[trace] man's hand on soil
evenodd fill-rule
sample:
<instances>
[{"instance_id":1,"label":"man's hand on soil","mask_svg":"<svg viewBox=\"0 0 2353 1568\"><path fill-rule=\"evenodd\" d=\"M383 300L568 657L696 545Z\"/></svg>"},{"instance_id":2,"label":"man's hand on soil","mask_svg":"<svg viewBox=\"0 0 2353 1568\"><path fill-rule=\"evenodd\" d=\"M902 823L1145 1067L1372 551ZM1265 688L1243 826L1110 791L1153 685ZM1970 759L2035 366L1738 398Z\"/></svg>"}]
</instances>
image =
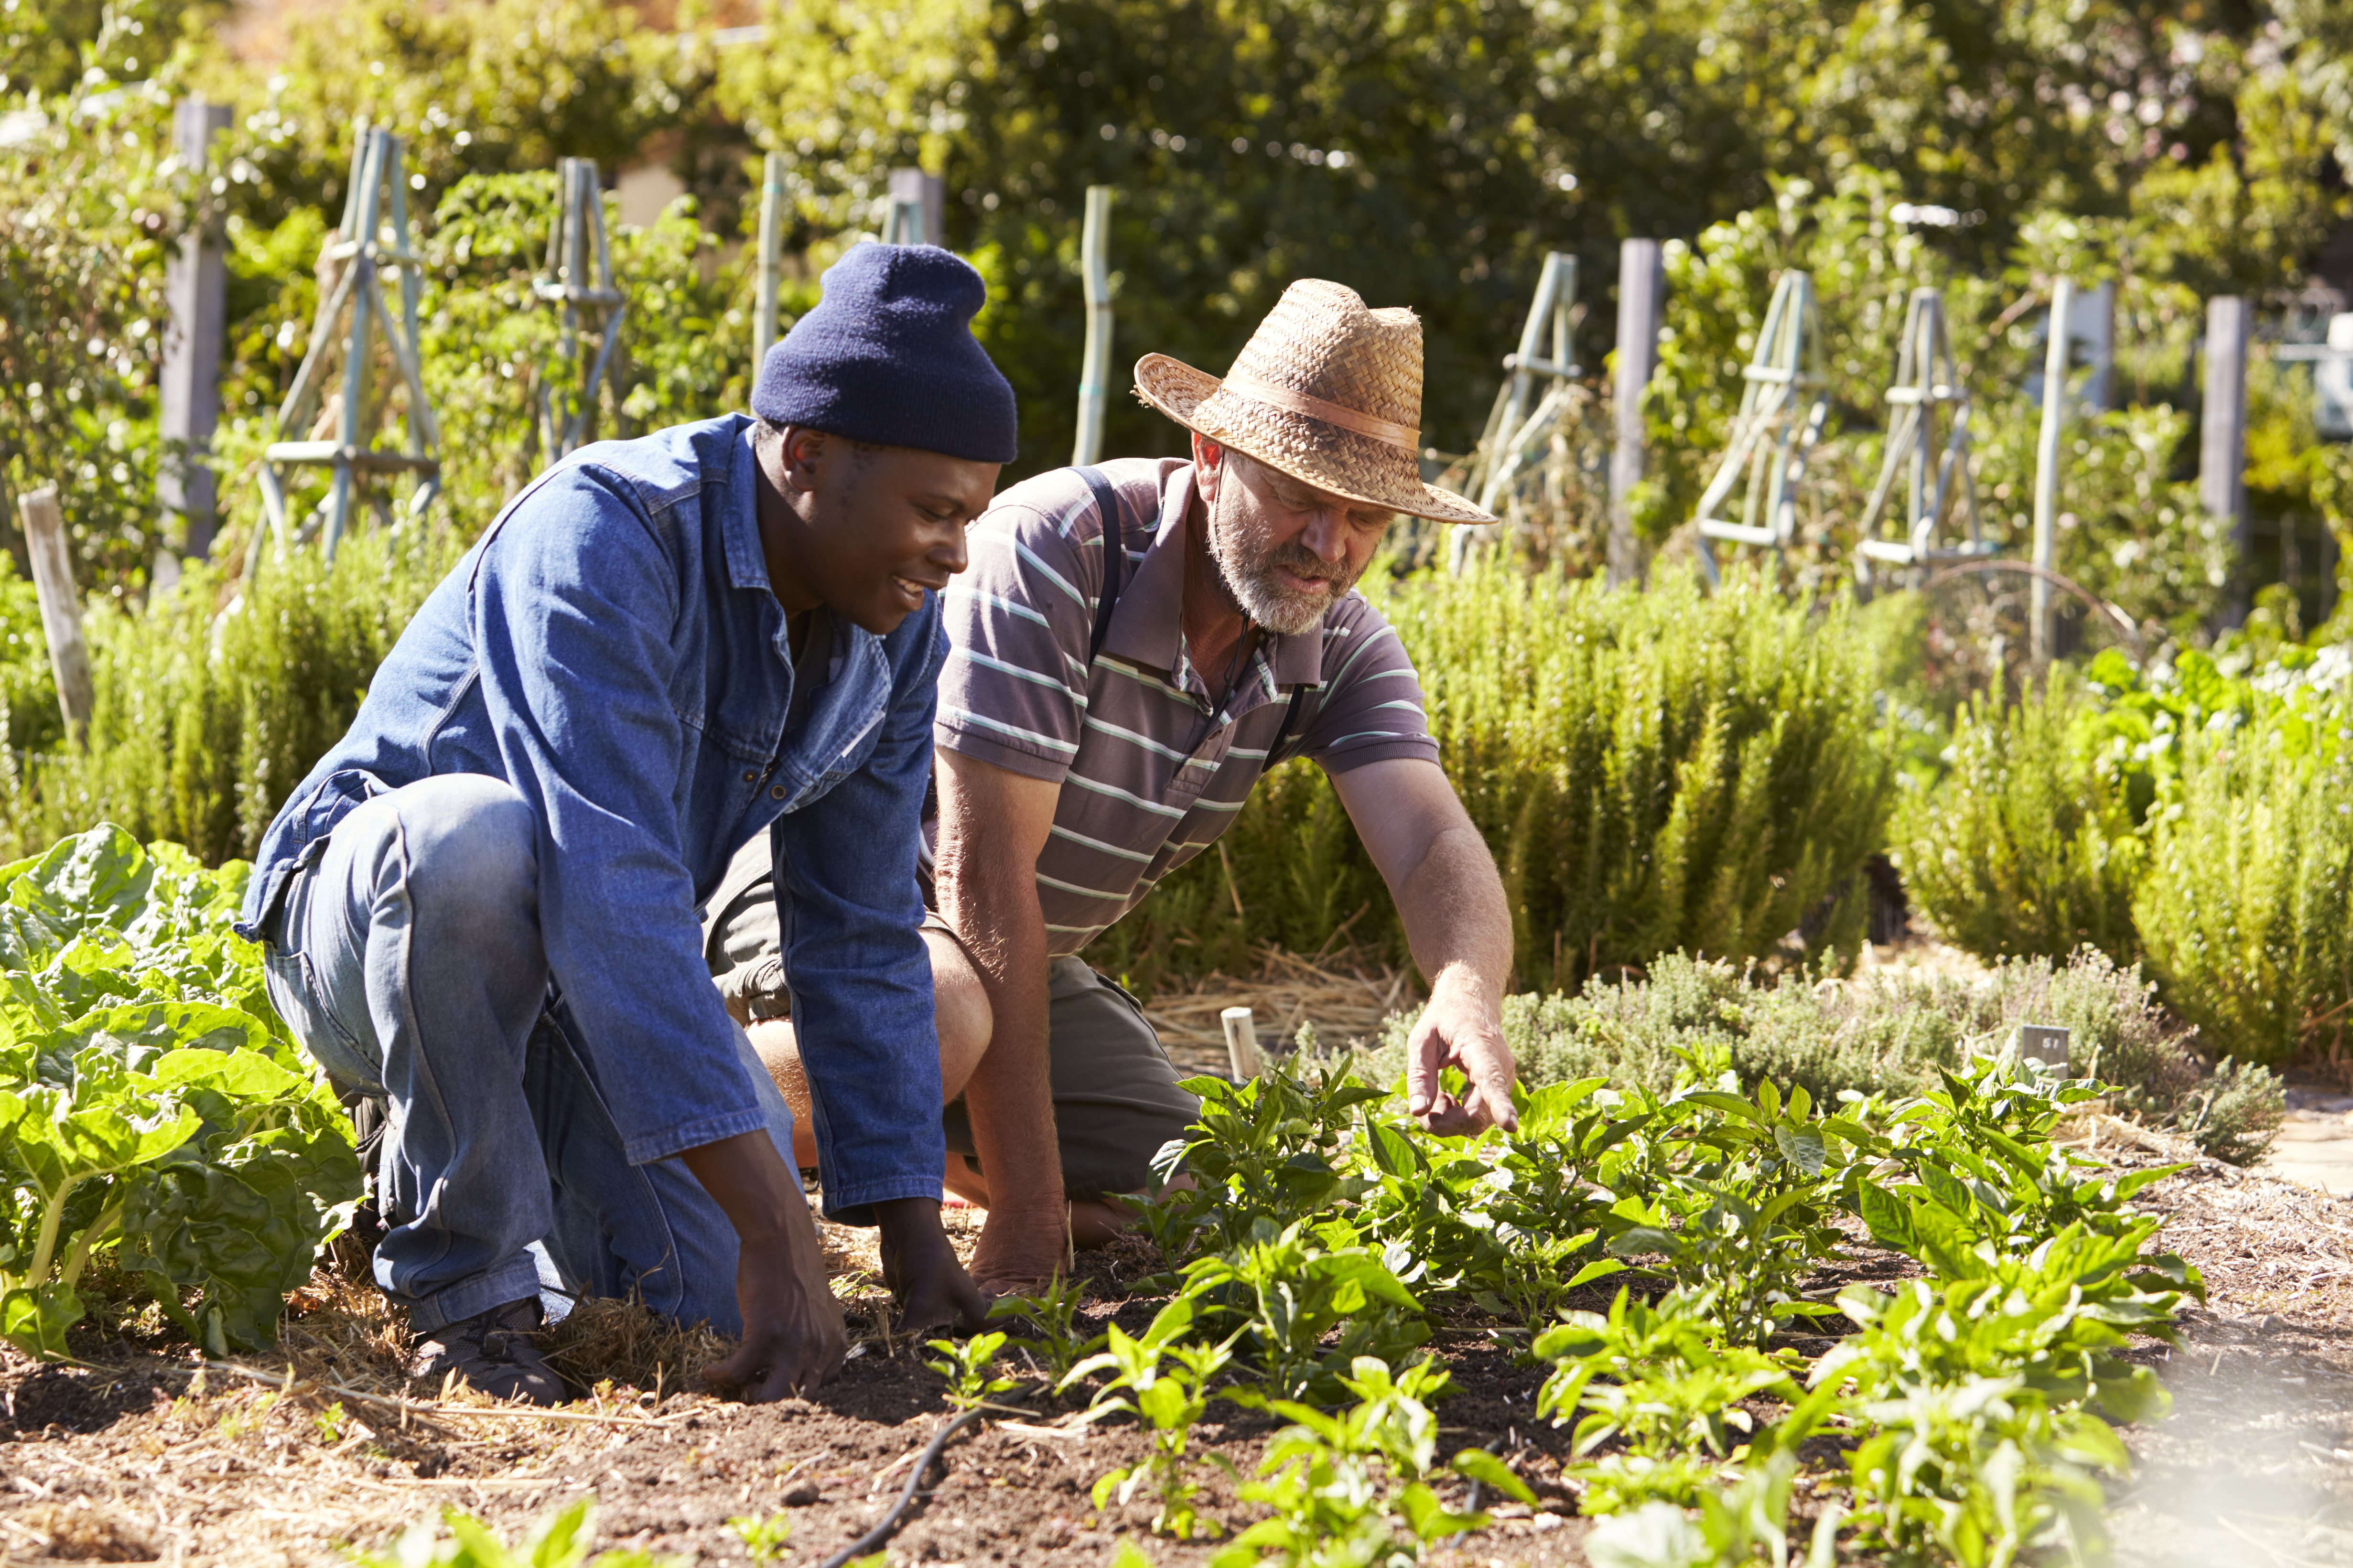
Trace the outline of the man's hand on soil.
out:
<instances>
[{"instance_id":1,"label":"man's hand on soil","mask_svg":"<svg viewBox=\"0 0 2353 1568\"><path fill-rule=\"evenodd\" d=\"M1036 1209L990 1208L975 1256L972 1274L992 1296L1029 1293L1047 1287L1057 1274L1068 1270L1069 1217L1066 1205Z\"/></svg>"},{"instance_id":2,"label":"man's hand on soil","mask_svg":"<svg viewBox=\"0 0 2353 1568\"><path fill-rule=\"evenodd\" d=\"M703 1369L703 1378L713 1386L741 1390L750 1403L768 1402L817 1387L836 1373L847 1355L847 1341L840 1305L833 1295L807 1200L765 1129L687 1150L681 1158L735 1227L739 1243L736 1290L743 1324L743 1338L735 1353Z\"/></svg>"},{"instance_id":3,"label":"man's hand on soil","mask_svg":"<svg viewBox=\"0 0 2353 1568\"><path fill-rule=\"evenodd\" d=\"M979 1331L987 1321L988 1300L957 1260L942 1226L937 1201L910 1197L876 1204L884 1281L900 1310L892 1333L909 1335L943 1325L965 1332Z\"/></svg>"},{"instance_id":4,"label":"man's hand on soil","mask_svg":"<svg viewBox=\"0 0 2353 1568\"><path fill-rule=\"evenodd\" d=\"M1511 1052L1502 1034L1499 1006L1472 984L1449 973L1441 974L1431 997L1409 1036L1407 1054L1408 1109L1430 1131L1443 1135L1469 1134L1491 1124L1511 1130L1517 1125L1510 1094L1516 1075ZM1461 1069L1468 1082L1460 1100L1442 1087L1442 1068L1451 1066Z\"/></svg>"}]
</instances>

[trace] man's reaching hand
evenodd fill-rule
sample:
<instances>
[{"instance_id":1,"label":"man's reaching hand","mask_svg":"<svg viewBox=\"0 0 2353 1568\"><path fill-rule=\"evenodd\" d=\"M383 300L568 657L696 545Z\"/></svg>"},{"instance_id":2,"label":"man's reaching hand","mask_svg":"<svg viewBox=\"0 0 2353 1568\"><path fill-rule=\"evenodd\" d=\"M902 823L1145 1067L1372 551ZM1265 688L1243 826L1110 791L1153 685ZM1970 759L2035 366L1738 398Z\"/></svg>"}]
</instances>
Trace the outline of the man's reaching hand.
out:
<instances>
[{"instance_id":1,"label":"man's reaching hand","mask_svg":"<svg viewBox=\"0 0 2353 1568\"><path fill-rule=\"evenodd\" d=\"M1517 1126L1511 1093L1515 1075L1512 1054L1502 1035L1499 1011L1478 986L1451 972L1443 973L1409 1038L1407 1056L1408 1109L1430 1131L1444 1135L1469 1134L1492 1124L1509 1130ZM1460 1100L1442 1087L1442 1068L1451 1066L1461 1069L1468 1082Z\"/></svg>"},{"instance_id":2,"label":"man's reaching hand","mask_svg":"<svg viewBox=\"0 0 2353 1568\"><path fill-rule=\"evenodd\" d=\"M911 1335L942 1325L965 1332L978 1331L987 1322L988 1300L957 1260L940 1223L937 1201L910 1197L876 1204L884 1280L900 1311L892 1333Z\"/></svg>"}]
</instances>

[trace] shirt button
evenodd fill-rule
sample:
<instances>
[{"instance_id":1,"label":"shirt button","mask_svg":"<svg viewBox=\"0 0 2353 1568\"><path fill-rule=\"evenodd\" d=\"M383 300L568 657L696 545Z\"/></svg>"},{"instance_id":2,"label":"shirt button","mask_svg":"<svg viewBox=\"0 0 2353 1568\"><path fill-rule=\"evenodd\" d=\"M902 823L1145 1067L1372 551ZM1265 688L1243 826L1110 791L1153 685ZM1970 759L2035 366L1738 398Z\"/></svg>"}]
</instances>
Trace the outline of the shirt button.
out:
<instances>
[{"instance_id":1,"label":"shirt button","mask_svg":"<svg viewBox=\"0 0 2353 1568\"><path fill-rule=\"evenodd\" d=\"M772 787L770 791L772 798L778 800L786 799L786 792L785 786L778 784Z\"/></svg>"},{"instance_id":2,"label":"shirt button","mask_svg":"<svg viewBox=\"0 0 2353 1568\"><path fill-rule=\"evenodd\" d=\"M744 783L755 783L758 775L754 770L746 770L743 775Z\"/></svg>"}]
</instances>

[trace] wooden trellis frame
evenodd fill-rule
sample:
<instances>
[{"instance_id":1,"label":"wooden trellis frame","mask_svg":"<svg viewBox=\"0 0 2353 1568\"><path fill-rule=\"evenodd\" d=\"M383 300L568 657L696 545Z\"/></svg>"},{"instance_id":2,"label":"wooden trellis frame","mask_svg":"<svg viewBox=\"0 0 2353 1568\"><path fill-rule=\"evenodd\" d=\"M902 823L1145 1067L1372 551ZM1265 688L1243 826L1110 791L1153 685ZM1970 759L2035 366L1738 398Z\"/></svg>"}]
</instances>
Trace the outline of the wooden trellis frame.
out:
<instances>
[{"instance_id":1,"label":"wooden trellis frame","mask_svg":"<svg viewBox=\"0 0 2353 1568\"><path fill-rule=\"evenodd\" d=\"M1819 440L1827 416L1827 392L1814 289L1809 273L1790 268L1780 276L1758 336L1753 362L1743 370L1746 389L1725 452L1699 504L1695 515L1698 552L1704 574L1712 587L1721 577L1712 541L1785 550L1795 535L1797 497L1810 450ZM1718 515L1736 485L1744 489L1737 521Z\"/></svg>"},{"instance_id":2,"label":"wooden trellis frame","mask_svg":"<svg viewBox=\"0 0 2353 1568\"><path fill-rule=\"evenodd\" d=\"M1969 395L1959 384L1950 348L1941 292L1922 287L1910 295L1894 384L1885 394L1890 411L1882 469L1862 520L1856 563L1857 579L1868 585L1874 561L1903 569L1994 554L1999 547L1982 539L1973 480L1969 471ZM1905 498L1903 536L1891 540L1881 536L1882 515L1901 483ZM1951 546L1937 542L1949 506L1958 513L1965 540ZM1939 418L1949 418L1948 431L1940 446L1937 432Z\"/></svg>"},{"instance_id":3,"label":"wooden trellis frame","mask_svg":"<svg viewBox=\"0 0 2353 1568\"><path fill-rule=\"evenodd\" d=\"M1503 361L1508 377L1498 392L1462 486L1482 509L1497 514L1533 453L1550 435L1582 370L1571 359L1571 316L1577 290L1577 260L1571 253L1548 251L1516 351ZM1467 563L1471 549L1493 538L1494 526L1482 524L1450 530L1450 569L1459 574ZM1528 404L1540 375L1551 383L1532 411ZM1548 327L1550 355L1543 354Z\"/></svg>"},{"instance_id":4,"label":"wooden trellis frame","mask_svg":"<svg viewBox=\"0 0 2353 1568\"><path fill-rule=\"evenodd\" d=\"M274 424L279 438L265 447L259 477L269 533L281 547L317 532L330 559L345 531L355 497L363 495L387 527L396 522L388 498L375 479L405 472L417 476L404 510L410 521L421 520L439 490L438 428L421 380L418 317L421 274L411 247L400 139L383 129L363 129L357 136L342 220L325 245L322 261L335 269L313 323L307 353ZM388 355L407 396L405 452L380 450L372 444L386 402L370 388L379 326ZM326 499L298 527L290 522L280 468L328 466L333 474ZM310 427L320 415L330 361L341 351L342 382L332 439L311 438ZM384 272L397 271L400 308L396 318L385 294ZM248 578L259 568L261 533L258 529L246 554Z\"/></svg>"},{"instance_id":5,"label":"wooden trellis frame","mask_svg":"<svg viewBox=\"0 0 2353 1568\"><path fill-rule=\"evenodd\" d=\"M593 435L600 386L608 384L617 416L626 393L618 349L627 300L614 283L598 167L593 159L564 158L559 166L562 198L559 216L551 229L545 275L533 283L534 296L559 308L561 325L558 350L539 374L534 443L551 464L575 450ZM593 358L576 384L570 383L565 369L587 357L583 340L594 345Z\"/></svg>"}]
</instances>

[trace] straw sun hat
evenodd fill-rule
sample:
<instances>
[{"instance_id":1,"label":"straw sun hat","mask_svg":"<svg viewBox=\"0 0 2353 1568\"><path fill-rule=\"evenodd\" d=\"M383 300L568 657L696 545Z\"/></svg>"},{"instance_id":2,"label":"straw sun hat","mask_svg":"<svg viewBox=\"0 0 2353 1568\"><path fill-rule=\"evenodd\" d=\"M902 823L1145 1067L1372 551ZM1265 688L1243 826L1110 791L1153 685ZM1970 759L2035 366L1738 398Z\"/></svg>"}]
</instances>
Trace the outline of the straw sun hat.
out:
<instances>
[{"instance_id":1,"label":"straw sun hat","mask_svg":"<svg viewBox=\"0 0 2353 1568\"><path fill-rule=\"evenodd\" d=\"M1134 371L1138 396L1187 428L1317 488L1390 510L1447 522L1482 523L1498 521L1465 499L1421 480L1418 455L1423 353L1419 321L1407 308L1369 310L1355 291L1333 281L1303 279L1291 285L1258 328L1222 382L1162 353L1147 354Z\"/></svg>"}]
</instances>

